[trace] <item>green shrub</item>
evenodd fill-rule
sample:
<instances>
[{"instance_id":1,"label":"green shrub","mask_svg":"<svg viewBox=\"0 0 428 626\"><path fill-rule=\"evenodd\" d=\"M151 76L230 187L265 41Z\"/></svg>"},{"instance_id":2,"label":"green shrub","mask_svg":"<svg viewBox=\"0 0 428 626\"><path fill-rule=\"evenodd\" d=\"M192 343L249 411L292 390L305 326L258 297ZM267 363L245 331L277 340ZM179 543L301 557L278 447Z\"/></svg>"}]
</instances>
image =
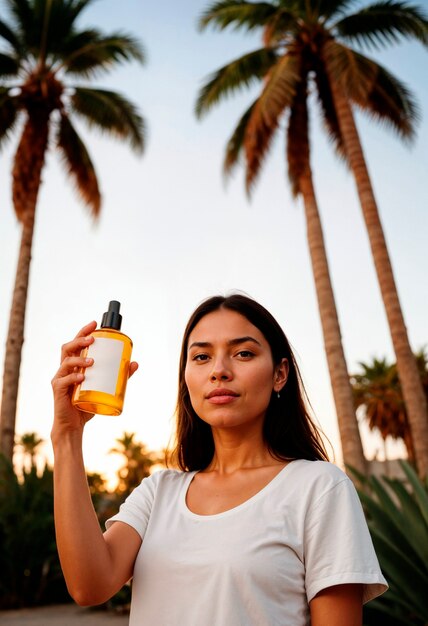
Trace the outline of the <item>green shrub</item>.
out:
<instances>
[{"instance_id":1,"label":"green shrub","mask_svg":"<svg viewBox=\"0 0 428 626\"><path fill-rule=\"evenodd\" d=\"M0 609L7 609L71 601L61 569L56 547L53 508L53 470L45 464L41 474L37 473L36 466L32 462L29 470L24 470L21 479L16 475L10 462L0 455ZM106 491L104 479L97 474L88 474L88 480L92 498L101 526L104 530L105 519L116 513L122 498ZM129 609L130 595L130 587L126 586L103 607L116 611Z\"/></svg>"},{"instance_id":2,"label":"green shrub","mask_svg":"<svg viewBox=\"0 0 428 626\"><path fill-rule=\"evenodd\" d=\"M53 479L52 470L45 465L42 474L38 475L35 466L23 473L22 480L18 480L10 463L5 458L0 456L0 608L10 608L55 602L64 602L70 600L62 574L56 549L53 513Z\"/></svg>"},{"instance_id":3,"label":"green shrub","mask_svg":"<svg viewBox=\"0 0 428 626\"><path fill-rule=\"evenodd\" d=\"M355 472L362 486L359 490L359 495L366 513L369 528L381 567L390 587L387 592L367 605L364 610L364 625L369 626L425 626L428 622L428 487L420 480L409 463L400 461L407 480L392 479L385 476L380 480L373 476L365 478Z\"/></svg>"}]
</instances>

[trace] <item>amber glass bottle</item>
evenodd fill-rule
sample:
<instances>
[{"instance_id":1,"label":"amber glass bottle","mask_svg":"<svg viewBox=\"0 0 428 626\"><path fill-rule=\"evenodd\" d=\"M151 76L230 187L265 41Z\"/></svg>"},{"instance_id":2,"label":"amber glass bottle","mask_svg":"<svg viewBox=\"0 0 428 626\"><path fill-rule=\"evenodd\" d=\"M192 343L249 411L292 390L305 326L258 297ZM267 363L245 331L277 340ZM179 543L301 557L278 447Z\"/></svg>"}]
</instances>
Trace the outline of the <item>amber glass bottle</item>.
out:
<instances>
[{"instance_id":1,"label":"amber glass bottle","mask_svg":"<svg viewBox=\"0 0 428 626\"><path fill-rule=\"evenodd\" d=\"M105 415L120 415L122 411L128 378L132 347L132 340L120 331L122 319L120 312L120 303L116 301L110 301L108 310L103 316L100 329L95 330L92 334L95 340L90 346L82 351L82 356L93 358L94 362L92 366L86 369L84 381L75 387L72 398L72 403L80 409L87 412Z\"/></svg>"}]
</instances>

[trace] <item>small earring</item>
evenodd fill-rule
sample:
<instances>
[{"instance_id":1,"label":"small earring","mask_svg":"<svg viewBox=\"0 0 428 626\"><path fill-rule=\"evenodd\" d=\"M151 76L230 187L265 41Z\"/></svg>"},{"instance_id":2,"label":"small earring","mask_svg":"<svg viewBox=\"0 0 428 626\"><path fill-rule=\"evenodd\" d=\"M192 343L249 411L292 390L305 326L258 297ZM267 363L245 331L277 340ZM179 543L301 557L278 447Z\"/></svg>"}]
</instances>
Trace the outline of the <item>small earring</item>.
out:
<instances>
[{"instance_id":1,"label":"small earring","mask_svg":"<svg viewBox=\"0 0 428 626\"><path fill-rule=\"evenodd\" d=\"M280 393L278 390L277 394L277 398L280 399Z\"/></svg>"}]
</instances>

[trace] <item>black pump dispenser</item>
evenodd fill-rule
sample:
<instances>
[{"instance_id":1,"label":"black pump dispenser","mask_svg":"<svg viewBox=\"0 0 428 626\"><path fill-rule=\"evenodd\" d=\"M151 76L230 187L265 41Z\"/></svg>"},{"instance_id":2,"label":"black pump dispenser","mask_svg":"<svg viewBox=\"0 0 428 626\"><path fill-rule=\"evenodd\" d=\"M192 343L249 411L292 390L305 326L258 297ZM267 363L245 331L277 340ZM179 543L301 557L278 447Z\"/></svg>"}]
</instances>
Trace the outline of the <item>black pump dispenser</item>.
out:
<instances>
[{"instance_id":1,"label":"black pump dispenser","mask_svg":"<svg viewBox=\"0 0 428 626\"><path fill-rule=\"evenodd\" d=\"M102 319L101 324L101 328L110 328L119 331L121 330L122 317L119 312L120 308L120 302L116 301L110 301L109 304L108 311L104 313Z\"/></svg>"}]
</instances>

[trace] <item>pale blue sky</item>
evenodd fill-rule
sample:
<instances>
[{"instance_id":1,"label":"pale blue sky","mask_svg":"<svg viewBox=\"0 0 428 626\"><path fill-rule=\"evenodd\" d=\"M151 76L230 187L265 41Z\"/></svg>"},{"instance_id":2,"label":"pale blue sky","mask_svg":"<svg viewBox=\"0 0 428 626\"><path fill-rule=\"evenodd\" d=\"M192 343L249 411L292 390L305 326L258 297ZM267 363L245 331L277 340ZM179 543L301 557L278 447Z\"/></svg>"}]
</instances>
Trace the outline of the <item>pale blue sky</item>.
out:
<instances>
[{"instance_id":1,"label":"pale blue sky","mask_svg":"<svg viewBox=\"0 0 428 626\"><path fill-rule=\"evenodd\" d=\"M278 318L296 350L313 407L340 460L339 441L306 240L302 205L291 199L285 175L284 142L279 135L250 202L244 196L242 170L225 186L220 172L225 144L239 116L251 100L251 94L239 94L199 122L192 113L198 89L207 75L230 60L258 46L258 36L195 30L196 18L207 3L194 0L178 3L168 0L151 3L134 0L100 0L82 15L82 24L95 25L106 31L121 28L141 38L147 52L147 65L128 65L99 80L99 84L125 93L142 111L148 126L147 150L141 159L114 141L80 127L97 168L104 199L102 216L97 226L92 225L53 153L49 155L40 196L34 244L17 424L18 432L35 431L48 438L52 413L50 381L58 365L60 345L91 319L99 320L110 299L123 301L123 331L132 337L140 370L130 383L123 415L118 418L96 417L88 427L85 448L88 468L111 472L111 460L105 453L124 430L133 431L153 448L167 445L175 402L179 344L186 319L202 298L239 288L259 300ZM388 242L412 346L417 349L427 343L427 284L426 277L428 125L427 53L418 45L402 44L390 52L373 55L409 85L417 97L423 118L413 147L404 146L388 131L358 116L358 122ZM313 114L313 168L349 370L355 371L358 361L384 356L394 356L352 177L334 157ZM10 170L15 141L0 154L0 185L2 202L0 300L0 358L2 362L20 233L10 202ZM373 455L380 442L365 437L368 455Z\"/></svg>"}]
</instances>

